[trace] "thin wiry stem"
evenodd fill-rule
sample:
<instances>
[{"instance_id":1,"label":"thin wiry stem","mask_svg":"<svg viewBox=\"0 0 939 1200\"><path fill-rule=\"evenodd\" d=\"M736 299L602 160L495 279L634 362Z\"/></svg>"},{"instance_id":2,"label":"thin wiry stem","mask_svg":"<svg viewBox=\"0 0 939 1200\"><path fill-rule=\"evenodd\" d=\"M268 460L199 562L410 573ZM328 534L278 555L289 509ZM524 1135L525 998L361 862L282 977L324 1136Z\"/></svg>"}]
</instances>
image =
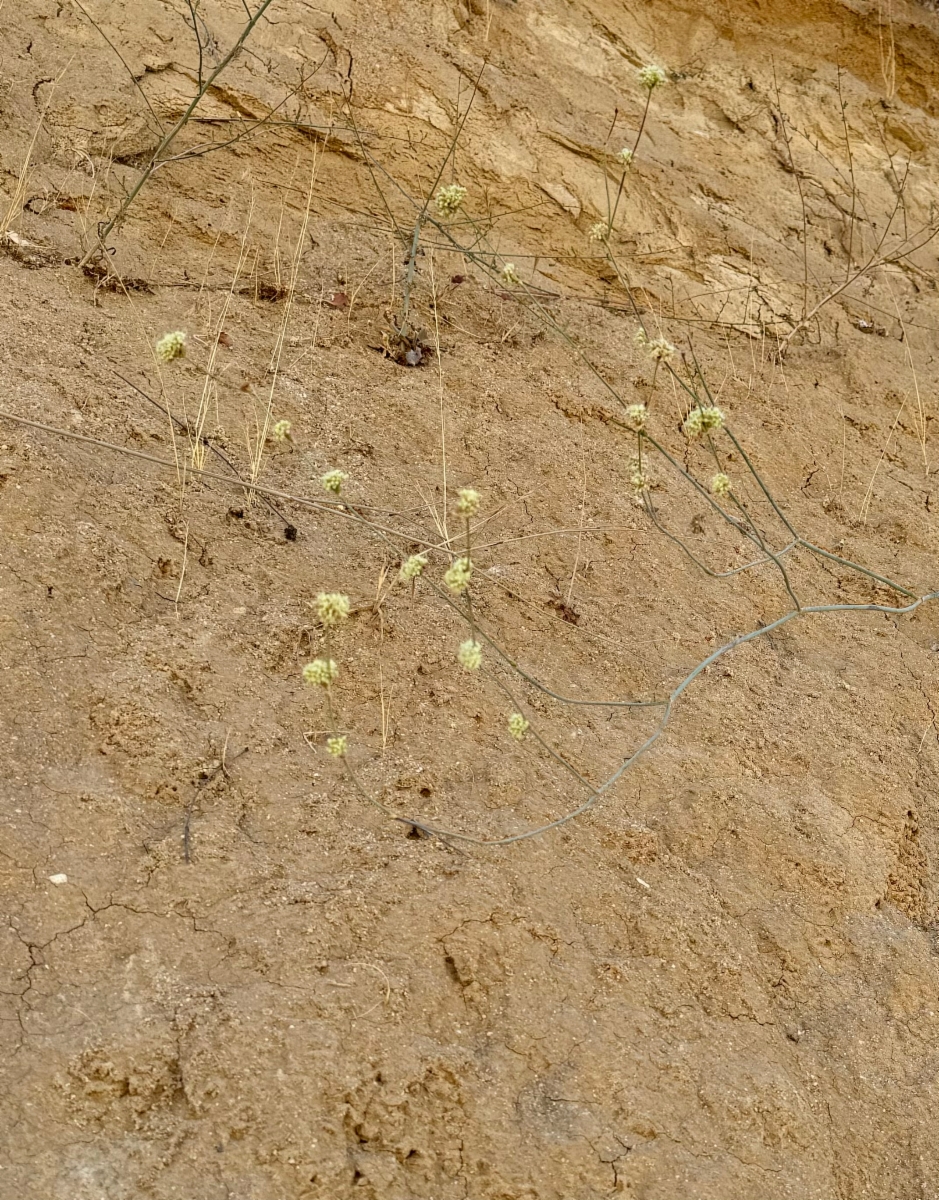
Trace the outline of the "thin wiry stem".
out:
<instances>
[{"instance_id":1,"label":"thin wiry stem","mask_svg":"<svg viewBox=\"0 0 939 1200\"><path fill-rule=\"evenodd\" d=\"M187 4L191 18L193 32L196 40L198 51L198 60L197 77L198 87L201 89L203 85L204 51L202 36L199 30L199 19L197 13L197 8L198 0L187 0Z\"/></svg>"},{"instance_id":2,"label":"thin wiry stem","mask_svg":"<svg viewBox=\"0 0 939 1200\"><path fill-rule=\"evenodd\" d=\"M99 228L94 246L85 254L78 265L83 268L97 252L105 250L107 239L118 223L122 221L133 202L155 172L163 163L165 152L189 121L196 108L216 80L239 53L256 25L274 0L261 0L259 6L243 28L239 37L209 77L201 84L192 100L178 121L164 136L154 153L148 166L136 184L127 195L114 216Z\"/></svg>"},{"instance_id":3,"label":"thin wiry stem","mask_svg":"<svg viewBox=\"0 0 939 1200\"><path fill-rule=\"evenodd\" d=\"M842 612L875 612L895 616L908 614L927 602L939 598L939 591L925 594L906 606L895 606L872 604L818 605L790 611L777 619L728 641L699 663L684 677L665 702L664 712L653 732L633 751L629 754L612 774L592 791L585 801L573 809L552 821L519 833L497 838L488 839L450 829L443 829L428 825L419 826L440 837L475 845L496 847L509 845L536 837L562 826L591 809L659 739L665 731L676 702L693 682L709 667L726 654L742 645L775 631L794 619L814 615ZM412 824L419 824L410 818L398 817Z\"/></svg>"},{"instance_id":4,"label":"thin wiry stem","mask_svg":"<svg viewBox=\"0 0 939 1200\"><path fill-rule=\"evenodd\" d=\"M608 228L612 230L624 188L627 174L636 156L646 123L650 107L653 88L648 88L642 116L638 132L630 154L630 160L625 166L621 176L616 197L609 215Z\"/></svg>"},{"instance_id":5,"label":"thin wiry stem","mask_svg":"<svg viewBox=\"0 0 939 1200\"><path fill-rule=\"evenodd\" d=\"M773 561L769 554L762 558L753 560L741 566L722 572L714 571L696 557L683 540L671 532L661 523L648 494L643 493L643 504L647 514L662 534L680 548L690 560L710 578L719 579L729 578ZM776 560L791 552L800 542L794 541L776 553Z\"/></svg>"},{"instance_id":6,"label":"thin wiry stem","mask_svg":"<svg viewBox=\"0 0 939 1200\"><path fill-rule=\"evenodd\" d=\"M777 104L778 120L786 148L790 171L795 178L800 199L802 224L803 260L803 279L802 322L806 322L808 307L808 280L809 276L808 257L808 218L801 173L795 166L787 124L787 118L782 108L780 93L775 71L775 63L773 63L773 78Z\"/></svg>"},{"instance_id":7,"label":"thin wiry stem","mask_svg":"<svg viewBox=\"0 0 939 1200\"><path fill-rule=\"evenodd\" d=\"M220 142L207 142L163 159L160 165L162 167L220 150L229 148L260 129L281 124L286 124L296 128L298 122L276 122L271 118L279 111L315 76L323 65L327 56L324 57L309 74L303 77L300 84L286 94L277 105L262 117L257 119L236 135ZM329 138L333 130L332 126L316 127L322 135L324 144L328 144ZM209 118L208 123L216 123L218 119Z\"/></svg>"},{"instance_id":8,"label":"thin wiry stem","mask_svg":"<svg viewBox=\"0 0 939 1200\"><path fill-rule=\"evenodd\" d=\"M799 544L814 553L820 556L850 568L874 580L903 595L913 598L916 594L908 589L858 564L827 551L805 539L800 537Z\"/></svg>"},{"instance_id":9,"label":"thin wiry stem","mask_svg":"<svg viewBox=\"0 0 939 1200\"><path fill-rule=\"evenodd\" d=\"M402 290L402 314L398 331L403 335L407 335L411 293L416 267L416 262L422 228L431 202L446 168L455 151L457 143L471 110L478 91L479 83L488 63L488 58L483 64L474 82L473 89L465 111L457 126L431 186L418 213L413 230L406 275Z\"/></svg>"}]
</instances>

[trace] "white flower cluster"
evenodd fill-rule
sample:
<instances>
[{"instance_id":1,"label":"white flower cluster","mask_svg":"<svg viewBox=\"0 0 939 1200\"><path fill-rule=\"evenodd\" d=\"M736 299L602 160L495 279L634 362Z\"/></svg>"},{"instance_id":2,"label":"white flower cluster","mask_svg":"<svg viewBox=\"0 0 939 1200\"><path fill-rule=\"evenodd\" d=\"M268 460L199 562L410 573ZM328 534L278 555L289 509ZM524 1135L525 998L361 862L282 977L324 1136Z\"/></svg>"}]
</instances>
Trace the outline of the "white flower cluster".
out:
<instances>
[{"instance_id":1,"label":"white flower cluster","mask_svg":"<svg viewBox=\"0 0 939 1200\"><path fill-rule=\"evenodd\" d=\"M343 482L348 478L347 474L337 469L333 469L323 475L320 479L321 486L327 491L336 495L340 494Z\"/></svg>"},{"instance_id":2,"label":"white flower cluster","mask_svg":"<svg viewBox=\"0 0 939 1200\"><path fill-rule=\"evenodd\" d=\"M475 489L469 488L463 488L458 491L458 497L457 510L460 515L467 516L474 516L478 512L480 501L480 494Z\"/></svg>"},{"instance_id":3,"label":"white flower cluster","mask_svg":"<svg viewBox=\"0 0 939 1200\"><path fill-rule=\"evenodd\" d=\"M461 643L457 653L457 658L462 667L469 671L479 670L482 660L482 649L480 645L473 637Z\"/></svg>"},{"instance_id":4,"label":"white flower cluster","mask_svg":"<svg viewBox=\"0 0 939 1200\"><path fill-rule=\"evenodd\" d=\"M459 210L463 203L467 194L467 188L455 183L440 188L435 198L435 203L438 213L443 217L451 217Z\"/></svg>"},{"instance_id":5,"label":"white flower cluster","mask_svg":"<svg viewBox=\"0 0 939 1200\"><path fill-rule=\"evenodd\" d=\"M318 658L305 665L302 673L305 682L312 685L327 687L337 678L339 672L338 667L334 660Z\"/></svg>"},{"instance_id":6,"label":"white flower cluster","mask_svg":"<svg viewBox=\"0 0 939 1200\"><path fill-rule=\"evenodd\" d=\"M399 572L399 580L402 582L409 582L420 576L424 568L427 564L428 559L426 554L416 554L410 556L402 562Z\"/></svg>"},{"instance_id":7,"label":"white flower cluster","mask_svg":"<svg viewBox=\"0 0 939 1200\"><path fill-rule=\"evenodd\" d=\"M725 416L722 410L713 406L699 406L691 411L682 426L682 430L688 439L694 439L711 430L721 428L725 421Z\"/></svg>"},{"instance_id":8,"label":"white flower cluster","mask_svg":"<svg viewBox=\"0 0 939 1200\"><path fill-rule=\"evenodd\" d=\"M638 459L635 459L630 463L629 472L630 470L629 481L635 495L639 497L644 490L649 486L649 479Z\"/></svg>"},{"instance_id":9,"label":"white flower cluster","mask_svg":"<svg viewBox=\"0 0 939 1200\"><path fill-rule=\"evenodd\" d=\"M655 338L650 338L645 329L640 327L636 333L634 339L637 345L645 349L652 359L662 361L669 359L675 352L675 347L662 335Z\"/></svg>"},{"instance_id":10,"label":"white flower cluster","mask_svg":"<svg viewBox=\"0 0 939 1200\"><path fill-rule=\"evenodd\" d=\"M473 565L468 556L462 556L454 561L444 575L443 579L446 586L456 595L462 595L469 586L473 571Z\"/></svg>"},{"instance_id":11,"label":"white flower cluster","mask_svg":"<svg viewBox=\"0 0 939 1200\"><path fill-rule=\"evenodd\" d=\"M647 64L640 69L639 74L640 84L651 92L654 88L667 82L667 76L666 72L662 67L652 64Z\"/></svg>"},{"instance_id":12,"label":"white flower cluster","mask_svg":"<svg viewBox=\"0 0 939 1200\"><path fill-rule=\"evenodd\" d=\"M529 728L529 721L520 713L514 712L509 716L507 724L510 736L521 742Z\"/></svg>"},{"instance_id":13,"label":"white flower cluster","mask_svg":"<svg viewBox=\"0 0 939 1200\"><path fill-rule=\"evenodd\" d=\"M291 421L284 419L275 422L271 429L271 436L275 441L282 442L289 438L291 434Z\"/></svg>"},{"instance_id":14,"label":"white flower cluster","mask_svg":"<svg viewBox=\"0 0 939 1200\"><path fill-rule=\"evenodd\" d=\"M327 627L334 627L347 619L350 611L350 602L348 596L338 593L321 593L316 596L315 605L318 618L321 624Z\"/></svg>"},{"instance_id":15,"label":"white flower cluster","mask_svg":"<svg viewBox=\"0 0 939 1200\"><path fill-rule=\"evenodd\" d=\"M671 358L675 352L675 347L663 335L648 342L647 349L650 357L657 361L665 361Z\"/></svg>"},{"instance_id":16,"label":"white flower cluster","mask_svg":"<svg viewBox=\"0 0 939 1200\"><path fill-rule=\"evenodd\" d=\"M174 331L166 334L156 342L155 351L158 358L165 363L169 363L178 358L185 356L186 350L187 334L182 331Z\"/></svg>"},{"instance_id":17,"label":"white flower cluster","mask_svg":"<svg viewBox=\"0 0 939 1200\"><path fill-rule=\"evenodd\" d=\"M630 428L637 432L641 432L645 429L648 418L648 411L644 403L638 403L627 406L625 412L626 419Z\"/></svg>"}]
</instances>

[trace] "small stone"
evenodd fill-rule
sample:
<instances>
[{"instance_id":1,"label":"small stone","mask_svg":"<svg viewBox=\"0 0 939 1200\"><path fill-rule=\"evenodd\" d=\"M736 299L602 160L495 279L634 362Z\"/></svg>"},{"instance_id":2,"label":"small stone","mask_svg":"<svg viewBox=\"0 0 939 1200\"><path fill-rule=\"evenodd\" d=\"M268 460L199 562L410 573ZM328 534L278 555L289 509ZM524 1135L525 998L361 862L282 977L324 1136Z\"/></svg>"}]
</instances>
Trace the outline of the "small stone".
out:
<instances>
[{"instance_id":1,"label":"small stone","mask_svg":"<svg viewBox=\"0 0 939 1200\"><path fill-rule=\"evenodd\" d=\"M49 876L48 878L51 883L55 885L62 885L68 883L68 876L63 873L59 873Z\"/></svg>"}]
</instances>

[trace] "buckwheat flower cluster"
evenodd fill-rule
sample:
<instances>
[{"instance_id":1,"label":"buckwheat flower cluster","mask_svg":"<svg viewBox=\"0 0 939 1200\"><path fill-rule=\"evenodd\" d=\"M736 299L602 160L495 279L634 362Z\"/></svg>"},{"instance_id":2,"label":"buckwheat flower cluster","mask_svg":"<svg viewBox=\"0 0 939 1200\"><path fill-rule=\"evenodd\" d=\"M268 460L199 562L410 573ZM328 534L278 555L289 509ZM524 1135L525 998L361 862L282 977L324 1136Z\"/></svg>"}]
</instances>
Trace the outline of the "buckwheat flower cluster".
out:
<instances>
[{"instance_id":1,"label":"buckwheat flower cluster","mask_svg":"<svg viewBox=\"0 0 939 1200\"><path fill-rule=\"evenodd\" d=\"M166 334L156 342L155 351L158 358L165 363L169 363L178 358L185 356L187 336L184 331L174 331Z\"/></svg>"},{"instance_id":2,"label":"buckwheat flower cluster","mask_svg":"<svg viewBox=\"0 0 939 1200\"><path fill-rule=\"evenodd\" d=\"M514 263L506 263L502 269L501 273L501 277L504 283L508 285L517 286L521 282Z\"/></svg>"},{"instance_id":3,"label":"buckwheat flower cluster","mask_svg":"<svg viewBox=\"0 0 939 1200\"><path fill-rule=\"evenodd\" d=\"M348 596L338 593L321 593L316 596L315 605L317 616L321 624L327 627L334 627L347 619L350 611L350 602Z\"/></svg>"},{"instance_id":4,"label":"buckwheat flower cluster","mask_svg":"<svg viewBox=\"0 0 939 1200\"><path fill-rule=\"evenodd\" d=\"M632 163L633 159L633 150L625 146L618 154L618 159L625 167L629 167Z\"/></svg>"},{"instance_id":5,"label":"buckwheat flower cluster","mask_svg":"<svg viewBox=\"0 0 939 1200\"><path fill-rule=\"evenodd\" d=\"M592 241L602 242L607 239L609 232L609 227L607 222L600 221L594 224L588 232L588 238Z\"/></svg>"},{"instance_id":6,"label":"buckwheat flower cluster","mask_svg":"<svg viewBox=\"0 0 939 1200\"><path fill-rule=\"evenodd\" d=\"M627 406L625 413L626 420L632 430L639 432L645 429L648 417L648 411L644 403L638 403Z\"/></svg>"},{"instance_id":7,"label":"buckwheat flower cluster","mask_svg":"<svg viewBox=\"0 0 939 1200\"><path fill-rule=\"evenodd\" d=\"M667 80L667 75L664 69L657 65L649 64L642 67L639 72L639 79L642 86L646 88L651 92L655 87L664 84Z\"/></svg>"},{"instance_id":8,"label":"buckwheat flower cluster","mask_svg":"<svg viewBox=\"0 0 939 1200\"><path fill-rule=\"evenodd\" d=\"M716 473L710 481L710 490L715 496L722 497L728 495L732 489L731 479L725 473Z\"/></svg>"},{"instance_id":9,"label":"buckwheat flower cluster","mask_svg":"<svg viewBox=\"0 0 939 1200\"><path fill-rule=\"evenodd\" d=\"M456 595L462 595L469 586L473 571L473 565L468 556L462 556L454 561L444 575L443 579L446 586Z\"/></svg>"},{"instance_id":10,"label":"buckwheat flower cluster","mask_svg":"<svg viewBox=\"0 0 939 1200\"><path fill-rule=\"evenodd\" d=\"M629 481L634 493L638 497L649 485L649 478L642 468L638 459L633 459L630 464L629 471Z\"/></svg>"},{"instance_id":11,"label":"buckwheat flower cluster","mask_svg":"<svg viewBox=\"0 0 939 1200\"><path fill-rule=\"evenodd\" d=\"M332 756L338 758L345 757L347 750L347 736L333 736L328 738L326 744L328 753Z\"/></svg>"},{"instance_id":12,"label":"buckwheat flower cluster","mask_svg":"<svg viewBox=\"0 0 939 1200\"><path fill-rule=\"evenodd\" d=\"M427 564L428 559L426 554L416 554L410 556L403 561L399 573L399 580L402 582L409 582L420 576Z\"/></svg>"},{"instance_id":13,"label":"buckwheat flower cluster","mask_svg":"<svg viewBox=\"0 0 939 1200\"><path fill-rule=\"evenodd\" d=\"M343 482L348 478L347 474L337 469L333 469L323 475L320 479L321 486L327 491L336 495L340 494Z\"/></svg>"},{"instance_id":14,"label":"buckwheat flower cluster","mask_svg":"<svg viewBox=\"0 0 939 1200\"><path fill-rule=\"evenodd\" d=\"M665 361L672 357L675 352L675 348L663 335L651 340L647 340L646 346L650 357L657 361Z\"/></svg>"},{"instance_id":15,"label":"buckwheat flower cluster","mask_svg":"<svg viewBox=\"0 0 939 1200\"><path fill-rule=\"evenodd\" d=\"M327 687L338 677L338 667L334 660L318 658L305 665L302 672L304 681L311 685Z\"/></svg>"},{"instance_id":16,"label":"buckwheat flower cluster","mask_svg":"<svg viewBox=\"0 0 939 1200\"><path fill-rule=\"evenodd\" d=\"M468 671L474 671L480 668L482 660L482 648L475 639L471 638L461 643L457 653L457 658L461 666Z\"/></svg>"},{"instance_id":17,"label":"buckwheat flower cluster","mask_svg":"<svg viewBox=\"0 0 939 1200\"><path fill-rule=\"evenodd\" d=\"M521 741L524 737L529 728L529 723L521 713L514 712L509 716L507 724L510 736L516 740Z\"/></svg>"},{"instance_id":18,"label":"buckwheat flower cluster","mask_svg":"<svg viewBox=\"0 0 939 1200\"><path fill-rule=\"evenodd\" d=\"M711 430L721 428L725 421L725 416L721 409L713 406L699 406L691 411L682 426L682 430L688 439L694 439Z\"/></svg>"},{"instance_id":19,"label":"buckwheat flower cluster","mask_svg":"<svg viewBox=\"0 0 939 1200\"><path fill-rule=\"evenodd\" d=\"M435 203L438 213L443 217L453 216L461 207L467 194L466 188L454 183L440 188L435 198Z\"/></svg>"},{"instance_id":20,"label":"buckwheat flower cluster","mask_svg":"<svg viewBox=\"0 0 939 1200\"><path fill-rule=\"evenodd\" d=\"M480 495L475 489L469 488L463 488L458 491L458 495L457 510L460 515L467 516L474 516L478 512L480 501Z\"/></svg>"},{"instance_id":21,"label":"buckwheat flower cluster","mask_svg":"<svg viewBox=\"0 0 939 1200\"><path fill-rule=\"evenodd\" d=\"M271 433L273 440L280 442L284 441L290 437L292 425L290 421L285 419L280 419L272 426Z\"/></svg>"}]
</instances>

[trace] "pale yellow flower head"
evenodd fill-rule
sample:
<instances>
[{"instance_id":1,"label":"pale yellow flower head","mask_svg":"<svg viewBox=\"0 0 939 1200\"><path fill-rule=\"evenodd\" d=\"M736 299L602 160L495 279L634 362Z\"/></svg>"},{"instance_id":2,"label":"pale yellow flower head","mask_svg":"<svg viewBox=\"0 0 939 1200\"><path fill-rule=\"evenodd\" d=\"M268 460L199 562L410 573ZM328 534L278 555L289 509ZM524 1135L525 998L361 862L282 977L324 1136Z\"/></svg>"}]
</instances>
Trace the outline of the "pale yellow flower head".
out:
<instances>
[{"instance_id":1,"label":"pale yellow flower head","mask_svg":"<svg viewBox=\"0 0 939 1200\"><path fill-rule=\"evenodd\" d=\"M460 515L467 516L474 516L478 512L480 501L480 496L479 492L471 488L461 488L458 493L457 511Z\"/></svg>"},{"instance_id":2,"label":"pale yellow flower head","mask_svg":"<svg viewBox=\"0 0 939 1200\"><path fill-rule=\"evenodd\" d=\"M318 658L305 665L302 673L305 682L312 685L327 687L338 677L338 667L334 660Z\"/></svg>"},{"instance_id":3,"label":"pale yellow flower head","mask_svg":"<svg viewBox=\"0 0 939 1200\"><path fill-rule=\"evenodd\" d=\"M443 577L445 585L456 595L462 595L469 586L473 571L473 565L469 557L463 556L453 562Z\"/></svg>"},{"instance_id":4,"label":"pale yellow flower head","mask_svg":"<svg viewBox=\"0 0 939 1200\"><path fill-rule=\"evenodd\" d=\"M646 345L647 351L652 358L657 361L664 361L669 359L675 354L675 347L663 336L658 337L647 341Z\"/></svg>"},{"instance_id":5,"label":"pale yellow flower head","mask_svg":"<svg viewBox=\"0 0 939 1200\"><path fill-rule=\"evenodd\" d=\"M469 671L479 670L482 660L482 648L475 639L471 638L461 643L457 653L457 658L462 667Z\"/></svg>"},{"instance_id":6,"label":"pale yellow flower head","mask_svg":"<svg viewBox=\"0 0 939 1200\"><path fill-rule=\"evenodd\" d=\"M639 72L640 83L650 91L668 81L666 72L662 67L653 64L649 64L642 67Z\"/></svg>"},{"instance_id":7,"label":"pale yellow flower head","mask_svg":"<svg viewBox=\"0 0 939 1200\"><path fill-rule=\"evenodd\" d=\"M340 494L343 482L348 478L346 473L337 469L333 469L321 476L320 483L324 489L336 495Z\"/></svg>"},{"instance_id":8,"label":"pale yellow flower head","mask_svg":"<svg viewBox=\"0 0 939 1200\"><path fill-rule=\"evenodd\" d=\"M721 409L713 406L699 406L691 411L682 426L682 430L689 439L694 439L711 430L721 428L725 421L725 416Z\"/></svg>"},{"instance_id":9,"label":"pale yellow flower head","mask_svg":"<svg viewBox=\"0 0 939 1200\"><path fill-rule=\"evenodd\" d=\"M329 737L326 744L328 753L332 756L338 758L345 757L347 750L347 737L343 735Z\"/></svg>"},{"instance_id":10,"label":"pale yellow flower head","mask_svg":"<svg viewBox=\"0 0 939 1200\"><path fill-rule=\"evenodd\" d=\"M340 593L320 593L316 596L315 607L320 623L327 627L334 627L347 619L350 611L350 602L348 596Z\"/></svg>"},{"instance_id":11,"label":"pale yellow flower head","mask_svg":"<svg viewBox=\"0 0 939 1200\"><path fill-rule=\"evenodd\" d=\"M640 432L645 429L648 417L648 411L645 404L640 403L627 406L625 413L627 422L634 431Z\"/></svg>"},{"instance_id":12,"label":"pale yellow flower head","mask_svg":"<svg viewBox=\"0 0 939 1200\"><path fill-rule=\"evenodd\" d=\"M164 363L169 363L178 358L185 356L186 350L187 334L182 331L175 331L166 334L157 341L155 347L156 356Z\"/></svg>"},{"instance_id":13,"label":"pale yellow flower head","mask_svg":"<svg viewBox=\"0 0 939 1200\"><path fill-rule=\"evenodd\" d=\"M510 736L521 742L529 728L529 723L521 713L514 712L509 716L507 724Z\"/></svg>"},{"instance_id":14,"label":"pale yellow flower head","mask_svg":"<svg viewBox=\"0 0 939 1200\"><path fill-rule=\"evenodd\" d=\"M467 188L455 183L440 188L435 198L435 203L438 213L443 217L451 217L459 210L463 203L467 194Z\"/></svg>"},{"instance_id":15,"label":"pale yellow flower head","mask_svg":"<svg viewBox=\"0 0 939 1200\"><path fill-rule=\"evenodd\" d=\"M409 582L420 576L427 564L428 559L426 554L416 554L410 556L402 562L399 574L399 580L402 582Z\"/></svg>"},{"instance_id":16,"label":"pale yellow flower head","mask_svg":"<svg viewBox=\"0 0 939 1200\"><path fill-rule=\"evenodd\" d=\"M634 459L630 464L629 472L630 470L629 481L634 493L638 497L648 487L650 482L648 476L643 469L638 459Z\"/></svg>"}]
</instances>

